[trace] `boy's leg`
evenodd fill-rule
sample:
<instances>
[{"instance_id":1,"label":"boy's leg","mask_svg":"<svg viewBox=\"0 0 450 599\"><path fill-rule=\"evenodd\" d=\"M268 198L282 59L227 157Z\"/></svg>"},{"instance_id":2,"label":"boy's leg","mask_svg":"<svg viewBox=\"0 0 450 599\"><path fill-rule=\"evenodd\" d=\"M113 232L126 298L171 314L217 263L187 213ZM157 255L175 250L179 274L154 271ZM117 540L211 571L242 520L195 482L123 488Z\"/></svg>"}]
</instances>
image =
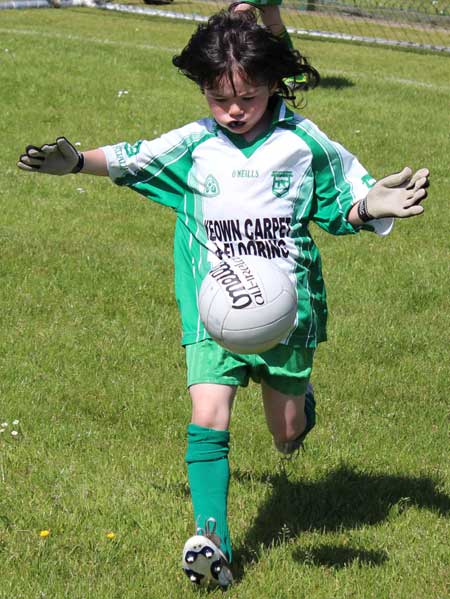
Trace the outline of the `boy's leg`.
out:
<instances>
[{"instance_id":1,"label":"boy's leg","mask_svg":"<svg viewBox=\"0 0 450 599\"><path fill-rule=\"evenodd\" d=\"M192 420L188 428L188 444L186 458L190 488L197 531L197 535L187 542L184 552L184 560L190 565L190 559L195 560L200 553L218 549L225 557L224 563L217 565L218 584L225 586L231 582L231 574L228 575L226 562L230 562L232 557L231 545L227 519L227 503L229 479L230 475L228 458L229 446L229 425L232 405L236 392L236 386L205 383L191 385L189 389L192 401ZM200 582L191 577L196 574L186 567L184 568L194 582ZM208 545L206 538L213 542ZM204 553L199 558L201 564ZM192 560L192 570L196 567Z\"/></svg>"},{"instance_id":2,"label":"boy's leg","mask_svg":"<svg viewBox=\"0 0 450 599\"><path fill-rule=\"evenodd\" d=\"M230 562L231 560L231 546L227 521L227 502L229 478L229 464L228 460L229 446L229 425L232 405L236 392L236 386L209 384L197 384L189 387L192 403L192 421L188 428L188 444L186 456L186 461L188 465L188 477L190 486L196 525L200 528L204 528L206 522L212 517L216 522L216 534L220 537L221 547Z\"/></svg>"},{"instance_id":3,"label":"boy's leg","mask_svg":"<svg viewBox=\"0 0 450 599\"><path fill-rule=\"evenodd\" d=\"M299 395L292 395L283 393L270 387L266 382L262 381L262 390L265 414L268 427L273 436L275 446L281 453L286 454L292 453L300 447L309 431L315 426L315 403L312 385L308 384L305 394Z\"/></svg>"}]
</instances>

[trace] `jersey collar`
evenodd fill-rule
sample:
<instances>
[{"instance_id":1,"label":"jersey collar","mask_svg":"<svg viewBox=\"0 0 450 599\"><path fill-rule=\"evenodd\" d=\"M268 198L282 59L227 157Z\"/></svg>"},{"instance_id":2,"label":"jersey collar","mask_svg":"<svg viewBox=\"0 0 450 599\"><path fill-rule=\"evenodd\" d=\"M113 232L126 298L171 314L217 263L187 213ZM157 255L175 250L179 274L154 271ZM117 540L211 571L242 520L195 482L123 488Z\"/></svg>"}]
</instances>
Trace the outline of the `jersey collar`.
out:
<instances>
[{"instance_id":1,"label":"jersey collar","mask_svg":"<svg viewBox=\"0 0 450 599\"><path fill-rule=\"evenodd\" d=\"M284 123L292 123L295 116L293 112L288 108L286 104L280 96L274 95L272 100L273 104L272 113L273 115L271 123L271 128Z\"/></svg>"}]
</instances>

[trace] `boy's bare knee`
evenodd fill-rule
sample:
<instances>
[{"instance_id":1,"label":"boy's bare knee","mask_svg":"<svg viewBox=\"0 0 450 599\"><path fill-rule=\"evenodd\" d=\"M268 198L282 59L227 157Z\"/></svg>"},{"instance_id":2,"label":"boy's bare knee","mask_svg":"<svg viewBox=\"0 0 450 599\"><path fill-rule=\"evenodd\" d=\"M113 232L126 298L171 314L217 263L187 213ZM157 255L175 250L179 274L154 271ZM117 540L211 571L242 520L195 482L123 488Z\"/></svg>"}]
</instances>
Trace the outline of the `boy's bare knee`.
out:
<instances>
[{"instance_id":1,"label":"boy's bare knee","mask_svg":"<svg viewBox=\"0 0 450 599\"><path fill-rule=\"evenodd\" d=\"M211 384L202 384L192 385L189 389L192 401L192 415L191 422L196 425L217 430L227 430L229 426L232 405L236 389L234 386Z\"/></svg>"},{"instance_id":2,"label":"boy's bare knee","mask_svg":"<svg viewBox=\"0 0 450 599\"><path fill-rule=\"evenodd\" d=\"M195 424L204 428L219 430L227 430L228 426L228 417L223 417L219 414L208 414L202 413L200 414L193 414L191 420L192 424Z\"/></svg>"}]
</instances>

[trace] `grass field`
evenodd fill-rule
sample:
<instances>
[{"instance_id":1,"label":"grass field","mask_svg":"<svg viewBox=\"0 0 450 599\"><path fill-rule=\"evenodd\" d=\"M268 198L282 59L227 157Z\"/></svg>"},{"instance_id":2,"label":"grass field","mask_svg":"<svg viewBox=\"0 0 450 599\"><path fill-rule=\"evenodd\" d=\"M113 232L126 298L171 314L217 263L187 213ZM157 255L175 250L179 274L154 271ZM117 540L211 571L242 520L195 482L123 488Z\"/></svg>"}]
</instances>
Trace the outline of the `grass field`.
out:
<instances>
[{"instance_id":1,"label":"grass field","mask_svg":"<svg viewBox=\"0 0 450 599\"><path fill-rule=\"evenodd\" d=\"M181 546L194 529L184 464L185 428L190 416L178 319L172 288L172 213L102 179L85 176L55 178L25 174L14 165L27 143L41 144L63 134L84 149L118 141L150 137L205 115L203 96L171 67L171 56L185 44L193 25L126 15L70 9L3 12L0 27L0 95L2 110L0 209L0 599L171 599L195 596L179 567ZM324 77L322 87L310 94L304 113L356 154L377 178L406 165L430 167L433 184L423 217L398 223L389 239L368 234L336 239L314 228L313 234L322 251L330 305L329 341L319 349L313 378L318 398L318 425L307 441L307 451L284 468L270 443L256 385L240 392L233 416L229 512L236 559L237 584L222 596L237 599L444 599L449 596L450 480L448 455L449 341L449 216L448 57L308 40L297 42Z\"/></svg>"}]
</instances>

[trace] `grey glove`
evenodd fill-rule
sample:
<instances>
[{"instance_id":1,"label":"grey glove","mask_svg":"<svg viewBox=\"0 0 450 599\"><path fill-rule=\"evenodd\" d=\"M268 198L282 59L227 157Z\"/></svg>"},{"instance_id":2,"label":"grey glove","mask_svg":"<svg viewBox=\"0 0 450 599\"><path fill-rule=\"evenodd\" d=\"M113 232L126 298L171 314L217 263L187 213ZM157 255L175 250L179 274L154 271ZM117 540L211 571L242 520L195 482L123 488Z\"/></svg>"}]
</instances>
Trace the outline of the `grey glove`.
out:
<instances>
[{"instance_id":1,"label":"grey glove","mask_svg":"<svg viewBox=\"0 0 450 599\"><path fill-rule=\"evenodd\" d=\"M412 174L412 170L407 166L400 172L386 177L378 181L368 193L367 197L358 204L358 215L363 222L373 219L377 219L385 217L392 217L405 218L420 214L425 210L419 203L428 196L426 189L429 185L429 170L425 168L419 169L416 173Z\"/></svg>"},{"instance_id":2,"label":"grey glove","mask_svg":"<svg viewBox=\"0 0 450 599\"><path fill-rule=\"evenodd\" d=\"M59 137L54 144L46 144L40 147L30 145L26 147L25 154L21 155L17 164L20 169L31 172L37 172L55 175L63 175L80 172L84 164L84 159L83 154L79 153L73 145L64 137Z\"/></svg>"}]
</instances>

